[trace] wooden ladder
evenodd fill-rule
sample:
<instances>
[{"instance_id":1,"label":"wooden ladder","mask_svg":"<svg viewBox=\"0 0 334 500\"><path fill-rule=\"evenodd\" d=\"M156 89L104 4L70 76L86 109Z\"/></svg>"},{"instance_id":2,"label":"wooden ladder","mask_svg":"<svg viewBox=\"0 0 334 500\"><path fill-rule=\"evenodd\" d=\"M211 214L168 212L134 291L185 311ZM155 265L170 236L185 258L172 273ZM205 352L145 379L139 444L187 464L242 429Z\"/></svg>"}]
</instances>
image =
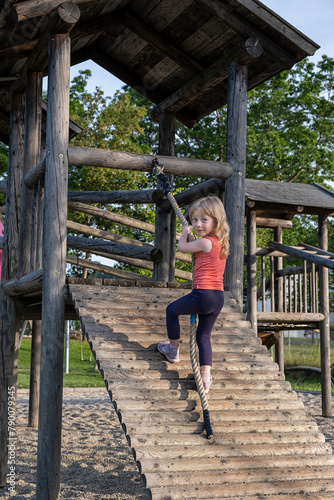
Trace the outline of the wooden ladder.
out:
<instances>
[{"instance_id":1,"label":"wooden ladder","mask_svg":"<svg viewBox=\"0 0 334 500\"><path fill-rule=\"evenodd\" d=\"M156 349L156 343L166 338L165 317L166 305L187 292L174 288L106 286L94 286L69 284L69 292L114 406L142 476L149 498L159 499L217 499L267 498L280 500L301 498L334 499L333 457L332 450L315 423L308 417L303 404L279 370L227 291L225 306L215 325L212 337L214 357L213 368L214 381L208 396L214 435L213 442L205 438L201 407L192 372L189 351L189 318L181 317L182 341L180 349L181 363L170 365Z\"/></svg>"}]
</instances>

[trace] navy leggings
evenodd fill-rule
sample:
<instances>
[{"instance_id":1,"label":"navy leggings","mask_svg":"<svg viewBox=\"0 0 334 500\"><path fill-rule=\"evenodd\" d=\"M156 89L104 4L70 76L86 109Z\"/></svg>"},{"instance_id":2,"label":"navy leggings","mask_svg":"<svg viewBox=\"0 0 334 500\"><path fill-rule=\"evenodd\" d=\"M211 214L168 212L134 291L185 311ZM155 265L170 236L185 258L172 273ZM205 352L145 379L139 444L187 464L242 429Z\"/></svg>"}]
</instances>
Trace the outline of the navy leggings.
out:
<instances>
[{"instance_id":1,"label":"navy leggings","mask_svg":"<svg viewBox=\"0 0 334 500\"><path fill-rule=\"evenodd\" d=\"M168 336L169 339L176 340L180 338L180 331L179 316L197 314L198 316L198 324L196 338L199 351L199 360L200 366L204 365L208 365L212 366L212 356L211 333L216 320L224 304L224 292L217 290L193 289L191 293L171 303L166 310L166 321Z\"/></svg>"}]
</instances>

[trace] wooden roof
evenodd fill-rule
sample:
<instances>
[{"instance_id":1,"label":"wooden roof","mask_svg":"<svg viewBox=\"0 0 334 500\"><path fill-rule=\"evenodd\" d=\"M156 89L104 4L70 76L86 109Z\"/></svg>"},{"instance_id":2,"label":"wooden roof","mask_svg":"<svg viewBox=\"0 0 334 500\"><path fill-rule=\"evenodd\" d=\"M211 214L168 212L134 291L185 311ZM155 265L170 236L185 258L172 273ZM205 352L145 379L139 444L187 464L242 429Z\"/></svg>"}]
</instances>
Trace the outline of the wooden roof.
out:
<instances>
[{"instance_id":1,"label":"wooden roof","mask_svg":"<svg viewBox=\"0 0 334 500\"><path fill-rule=\"evenodd\" d=\"M74 0L80 11L79 17L70 34L72 41L72 65L91 59L153 102L159 105L158 109L176 112L177 118L188 126L192 126L200 119L226 103L228 66L231 61L247 66L249 71L249 90L315 52L319 46L257 0ZM14 83L18 74L23 83L28 64L31 69L47 73L47 57L45 49L52 11L61 3L57 0L1 0L0 23L0 93L6 92Z\"/></svg>"},{"instance_id":2,"label":"wooden roof","mask_svg":"<svg viewBox=\"0 0 334 500\"><path fill-rule=\"evenodd\" d=\"M288 183L269 181L246 179L246 207L256 209L257 216L262 217L282 219L292 219L295 214L306 214L317 215L321 214L334 215L334 192L315 183L311 184Z\"/></svg>"}]
</instances>

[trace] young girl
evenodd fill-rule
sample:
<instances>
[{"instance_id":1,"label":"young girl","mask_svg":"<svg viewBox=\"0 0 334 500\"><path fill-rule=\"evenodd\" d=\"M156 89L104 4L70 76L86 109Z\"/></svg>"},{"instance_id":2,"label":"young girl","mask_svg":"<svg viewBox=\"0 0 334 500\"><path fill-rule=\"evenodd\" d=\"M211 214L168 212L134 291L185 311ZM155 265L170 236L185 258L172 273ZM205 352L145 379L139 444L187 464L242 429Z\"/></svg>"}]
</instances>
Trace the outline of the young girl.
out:
<instances>
[{"instance_id":1,"label":"young girl","mask_svg":"<svg viewBox=\"0 0 334 500\"><path fill-rule=\"evenodd\" d=\"M216 320L224 304L223 277L226 261L229 251L229 229L223 204L217 196L209 196L198 200L191 205L189 212L189 216L193 229L199 238L188 242L188 235L192 229L184 225L177 249L184 253L195 253L195 263L193 275L193 289L191 293L171 303L166 310L166 319L167 331L169 340L158 343L157 348L171 363L179 363L179 345L180 333L179 316L197 314L198 320L196 339L199 351L199 361L205 393L208 393L212 382L211 370L212 360L211 333Z\"/></svg>"}]
</instances>

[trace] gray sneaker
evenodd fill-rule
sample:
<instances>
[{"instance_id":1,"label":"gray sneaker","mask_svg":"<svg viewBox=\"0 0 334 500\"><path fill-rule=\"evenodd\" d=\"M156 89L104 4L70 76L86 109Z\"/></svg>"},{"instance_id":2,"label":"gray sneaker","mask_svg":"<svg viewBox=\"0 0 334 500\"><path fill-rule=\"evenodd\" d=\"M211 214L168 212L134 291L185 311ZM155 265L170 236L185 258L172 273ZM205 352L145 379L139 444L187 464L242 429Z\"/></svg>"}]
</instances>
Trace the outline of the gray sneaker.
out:
<instances>
[{"instance_id":1,"label":"gray sneaker","mask_svg":"<svg viewBox=\"0 0 334 500\"><path fill-rule=\"evenodd\" d=\"M179 348L177 348L176 352L171 353L171 345L169 341L164 341L157 344L157 348L159 352L163 354L167 359L168 361L172 363L176 363L180 362L179 353Z\"/></svg>"}]
</instances>

